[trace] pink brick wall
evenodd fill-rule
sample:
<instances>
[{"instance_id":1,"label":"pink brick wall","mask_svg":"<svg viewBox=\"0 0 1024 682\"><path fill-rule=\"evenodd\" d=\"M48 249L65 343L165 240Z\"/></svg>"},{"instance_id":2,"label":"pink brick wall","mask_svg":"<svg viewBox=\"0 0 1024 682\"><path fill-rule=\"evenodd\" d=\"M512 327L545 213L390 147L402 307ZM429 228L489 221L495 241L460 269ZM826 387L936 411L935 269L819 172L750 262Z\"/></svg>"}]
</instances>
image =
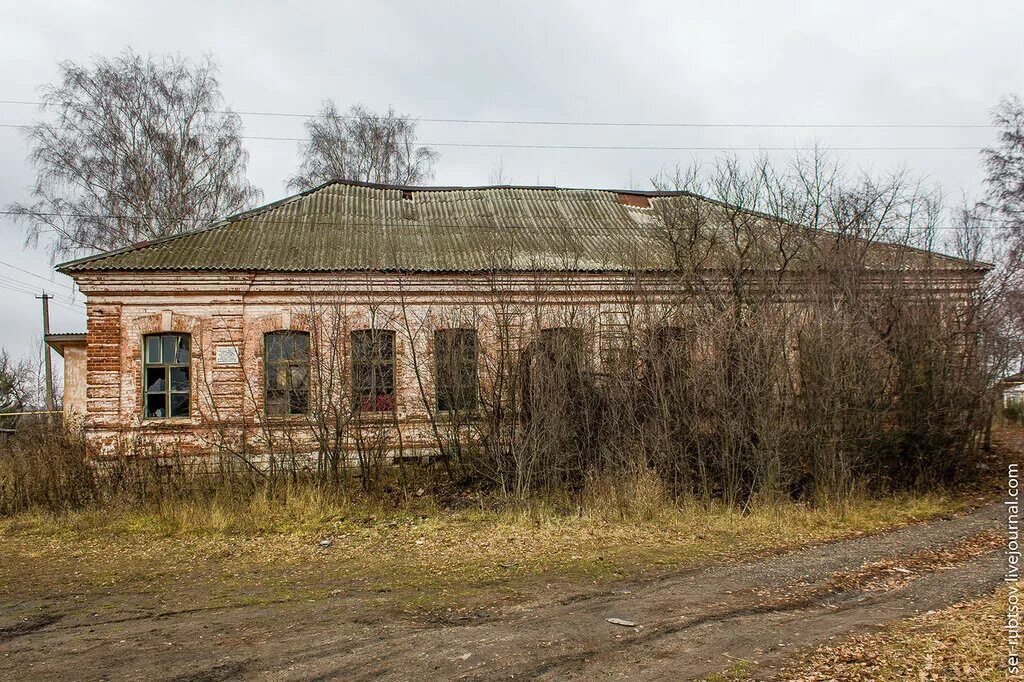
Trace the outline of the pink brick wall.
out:
<instances>
[{"instance_id":1,"label":"pink brick wall","mask_svg":"<svg viewBox=\"0 0 1024 682\"><path fill-rule=\"evenodd\" d=\"M396 411L404 449L430 448L434 443L421 390L433 401L432 330L439 327L476 327L480 333L481 354L493 354L495 319L508 317L525 327L560 326L570 312L576 324L602 326L602 315L614 315L630 297L630 280L599 275L563 276L524 276L499 280L487 277L432 275L405 280L387 275L284 275L240 273L109 273L77 277L88 301L85 432L91 456L110 456L129 446L149 452L190 454L255 452L285 445L293 451L316 450L314 433L302 418L263 420L263 334L284 329L312 332L322 340L323 355L337 349L341 375L348 366L348 331L373 326L396 331ZM163 332L189 333L192 338L192 415L187 419L143 420L142 349L144 335ZM950 275L950 280L938 283L952 298L969 291L974 283L964 275ZM650 306L680 299L655 283L644 299ZM216 363L217 346L237 347L240 361L236 366ZM349 389L346 381L332 389L341 396ZM412 359L415 354L421 369L418 379Z\"/></svg>"}]
</instances>

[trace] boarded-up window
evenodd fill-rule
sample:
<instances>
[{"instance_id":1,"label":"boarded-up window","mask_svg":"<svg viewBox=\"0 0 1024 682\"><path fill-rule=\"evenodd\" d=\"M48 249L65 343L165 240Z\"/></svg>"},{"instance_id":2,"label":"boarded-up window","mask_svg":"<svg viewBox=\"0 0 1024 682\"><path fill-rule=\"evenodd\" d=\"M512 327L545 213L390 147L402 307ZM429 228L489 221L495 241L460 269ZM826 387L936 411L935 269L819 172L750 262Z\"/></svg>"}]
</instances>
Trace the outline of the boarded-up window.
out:
<instances>
[{"instance_id":1,"label":"boarded-up window","mask_svg":"<svg viewBox=\"0 0 1024 682\"><path fill-rule=\"evenodd\" d=\"M154 419L177 417L188 417L190 413L190 336L185 334L157 334L144 337L144 367L143 371L144 391L144 417Z\"/></svg>"},{"instance_id":2,"label":"boarded-up window","mask_svg":"<svg viewBox=\"0 0 1024 682\"><path fill-rule=\"evenodd\" d=\"M472 329L445 329L435 331L434 343L437 409L443 411L471 410L476 408L478 394L477 385L477 332Z\"/></svg>"},{"instance_id":3,"label":"boarded-up window","mask_svg":"<svg viewBox=\"0 0 1024 682\"><path fill-rule=\"evenodd\" d=\"M308 411L309 399L309 335L303 332L282 331L267 333L264 337L265 391L265 414L270 415L289 415L304 414Z\"/></svg>"},{"instance_id":4,"label":"boarded-up window","mask_svg":"<svg viewBox=\"0 0 1024 682\"><path fill-rule=\"evenodd\" d=\"M649 330L647 337L646 357L648 365L660 371L670 370L675 371L683 369L689 365L693 341L693 337L686 328L678 326L659 326Z\"/></svg>"},{"instance_id":5,"label":"boarded-up window","mask_svg":"<svg viewBox=\"0 0 1024 682\"><path fill-rule=\"evenodd\" d=\"M350 336L351 350L353 404L358 411L389 411L395 408L395 335L393 331L371 329L353 331Z\"/></svg>"}]
</instances>

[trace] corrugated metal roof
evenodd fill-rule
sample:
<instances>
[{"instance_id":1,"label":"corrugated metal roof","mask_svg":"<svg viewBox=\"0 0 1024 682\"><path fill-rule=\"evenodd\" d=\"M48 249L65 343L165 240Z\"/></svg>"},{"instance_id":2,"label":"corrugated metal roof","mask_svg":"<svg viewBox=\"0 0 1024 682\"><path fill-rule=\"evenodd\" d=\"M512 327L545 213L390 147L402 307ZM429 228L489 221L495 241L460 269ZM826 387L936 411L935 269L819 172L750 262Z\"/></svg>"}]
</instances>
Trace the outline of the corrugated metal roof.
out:
<instances>
[{"instance_id":1,"label":"corrugated metal roof","mask_svg":"<svg viewBox=\"0 0 1024 682\"><path fill-rule=\"evenodd\" d=\"M63 357L66 346L85 345L86 341L86 332L76 332L74 333L53 333L47 334L44 338L45 343L51 347Z\"/></svg>"},{"instance_id":2,"label":"corrugated metal roof","mask_svg":"<svg viewBox=\"0 0 1024 682\"><path fill-rule=\"evenodd\" d=\"M477 272L482 271L656 271L673 269L673 257L655 218L659 208L672 201L709 202L687 193L517 187L445 188L400 187L337 180L309 191L230 218L203 229L61 264L57 269L66 273L126 270L361 271Z\"/></svg>"}]
</instances>

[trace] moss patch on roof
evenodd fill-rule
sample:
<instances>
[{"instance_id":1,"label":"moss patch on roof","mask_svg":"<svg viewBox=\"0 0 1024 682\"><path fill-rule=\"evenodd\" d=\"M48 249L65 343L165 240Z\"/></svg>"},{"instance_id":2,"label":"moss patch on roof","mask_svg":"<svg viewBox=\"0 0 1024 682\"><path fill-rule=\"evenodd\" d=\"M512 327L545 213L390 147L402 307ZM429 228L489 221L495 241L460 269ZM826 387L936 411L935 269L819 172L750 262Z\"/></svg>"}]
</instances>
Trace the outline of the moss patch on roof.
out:
<instances>
[{"instance_id":1,"label":"moss patch on roof","mask_svg":"<svg viewBox=\"0 0 1024 682\"><path fill-rule=\"evenodd\" d=\"M58 270L70 274L101 271L174 270L211 270L304 272L383 271L438 272L542 271L599 272L668 271L675 267L671 248L657 218L658 210L675 201L715 203L684 192L658 192L514 187L450 188L413 188L336 180L306 192L226 219L203 229L59 264Z\"/></svg>"}]
</instances>

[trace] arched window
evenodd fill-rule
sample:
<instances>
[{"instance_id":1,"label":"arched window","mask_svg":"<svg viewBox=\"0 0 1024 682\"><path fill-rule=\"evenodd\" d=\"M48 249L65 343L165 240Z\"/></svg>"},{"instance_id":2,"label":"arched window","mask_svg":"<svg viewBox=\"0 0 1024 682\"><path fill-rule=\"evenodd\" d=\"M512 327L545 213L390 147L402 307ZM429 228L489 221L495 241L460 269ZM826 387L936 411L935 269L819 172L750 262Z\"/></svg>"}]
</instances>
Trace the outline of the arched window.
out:
<instances>
[{"instance_id":1,"label":"arched window","mask_svg":"<svg viewBox=\"0 0 1024 682\"><path fill-rule=\"evenodd\" d=\"M309 381L309 336L306 332L281 331L264 334L265 395L264 406L265 414L270 416L306 414L308 410L310 386Z\"/></svg>"},{"instance_id":2,"label":"arched window","mask_svg":"<svg viewBox=\"0 0 1024 682\"><path fill-rule=\"evenodd\" d=\"M190 416L190 336L186 334L155 334L144 337L144 366L143 370L144 392L143 417L150 419L158 419Z\"/></svg>"}]
</instances>

